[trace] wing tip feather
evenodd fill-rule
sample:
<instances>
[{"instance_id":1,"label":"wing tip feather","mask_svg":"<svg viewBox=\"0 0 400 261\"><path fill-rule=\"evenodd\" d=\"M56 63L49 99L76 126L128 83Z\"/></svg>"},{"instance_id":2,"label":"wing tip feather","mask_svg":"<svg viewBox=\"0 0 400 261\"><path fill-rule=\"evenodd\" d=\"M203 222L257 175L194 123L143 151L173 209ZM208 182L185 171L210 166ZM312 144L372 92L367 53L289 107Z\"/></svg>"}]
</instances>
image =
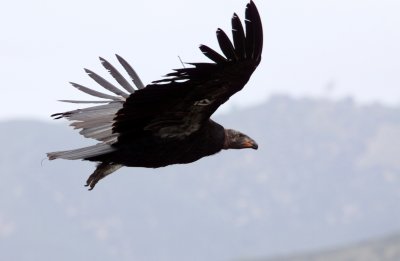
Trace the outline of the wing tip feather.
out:
<instances>
[{"instance_id":1,"label":"wing tip feather","mask_svg":"<svg viewBox=\"0 0 400 261\"><path fill-rule=\"evenodd\" d=\"M217 63L239 59L253 59L257 62L259 62L261 58L262 48L262 25L260 16L256 6L253 0L251 0L246 4L245 17L244 22L246 26L246 35L238 31L243 30L242 23L237 13L235 11L232 16L232 31L235 35L233 40L234 46L233 51L230 46L232 43L221 28L217 28L216 32L218 40L219 40L220 48L226 57L222 56L218 57L219 54L207 46L202 44L198 46L205 56ZM243 41L246 43L241 43Z\"/></svg>"}]
</instances>

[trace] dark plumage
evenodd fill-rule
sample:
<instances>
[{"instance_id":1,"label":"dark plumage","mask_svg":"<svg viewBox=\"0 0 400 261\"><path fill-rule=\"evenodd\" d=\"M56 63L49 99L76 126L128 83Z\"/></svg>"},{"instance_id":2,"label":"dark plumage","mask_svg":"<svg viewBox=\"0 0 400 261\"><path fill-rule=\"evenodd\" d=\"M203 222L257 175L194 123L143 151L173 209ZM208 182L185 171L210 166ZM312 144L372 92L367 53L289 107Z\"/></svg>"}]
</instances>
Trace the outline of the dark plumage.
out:
<instances>
[{"instance_id":1,"label":"dark plumage","mask_svg":"<svg viewBox=\"0 0 400 261\"><path fill-rule=\"evenodd\" d=\"M132 80L132 83L126 80L119 71L104 59L100 58L102 64L124 90L117 87L92 71L85 69L91 78L114 95L107 94L96 91L75 83L70 83L76 88L88 94L106 100L94 101L81 101L63 100L75 103L100 103L100 105L51 115L56 119L65 118L72 121L71 126L79 130L83 136L101 141L97 145L74 150L47 153L50 160L58 158L74 160L79 159L100 162L95 171L89 178L87 184L92 190L98 181L123 166L156 168L174 164L189 163L226 149L258 148L257 144L247 136L235 130L226 129L209 118L211 115L234 94L242 89L260 62L263 42L262 24L255 4L251 1L246 7L245 31L238 16L234 13L232 21L233 44L221 29L217 29L217 38L224 57L204 44L199 48L213 63L190 63L194 67L177 69L165 78L144 86L137 74L125 60L117 55L118 60Z\"/></svg>"}]
</instances>

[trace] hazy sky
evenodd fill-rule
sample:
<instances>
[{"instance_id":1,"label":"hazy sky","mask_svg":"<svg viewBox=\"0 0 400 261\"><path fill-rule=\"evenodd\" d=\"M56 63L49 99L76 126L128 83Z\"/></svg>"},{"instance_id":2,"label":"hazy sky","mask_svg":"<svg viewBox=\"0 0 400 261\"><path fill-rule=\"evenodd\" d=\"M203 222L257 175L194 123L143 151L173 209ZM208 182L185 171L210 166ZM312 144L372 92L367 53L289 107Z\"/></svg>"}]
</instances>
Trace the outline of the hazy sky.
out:
<instances>
[{"instance_id":1,"label":"hazy sky","mask_svg":"<svg viewBox=\"0 0 400 261\"><path fill-rule=\"evenodd\" d=\"M104 76L108 73L100 65L97 57L102 56L117 66L114 53L118 53L131 63L146 84L181 66L178 55L186 62L206 61L198 49L200 43L218 47L214 32L219 26L230 35L230 19L234 11L243 19L246 1L232 0L213 0L191 1L186 0L150 1L121 0L109 1L96 0L40 1L17 0L4 2L0 11L1 36L0 47L0 63L2 99L0 114L0 119L8 119L16 117L33 117L45 119L52 113L74 108L76 106L57 102L56 99L87 99L86 95L69 86L68 81L74 81L89 86L96 86L81 68L87 67ZM329 96L333 98L352 96L359 102L368 103L377 101L394 105L400 104L400 0L256 0L264 25L264 45L263 60L247 87L230 101L228 107L255 104L265 100L273 93L286 93L299 97L308 96Z\"/></svg>"}]
</instances>

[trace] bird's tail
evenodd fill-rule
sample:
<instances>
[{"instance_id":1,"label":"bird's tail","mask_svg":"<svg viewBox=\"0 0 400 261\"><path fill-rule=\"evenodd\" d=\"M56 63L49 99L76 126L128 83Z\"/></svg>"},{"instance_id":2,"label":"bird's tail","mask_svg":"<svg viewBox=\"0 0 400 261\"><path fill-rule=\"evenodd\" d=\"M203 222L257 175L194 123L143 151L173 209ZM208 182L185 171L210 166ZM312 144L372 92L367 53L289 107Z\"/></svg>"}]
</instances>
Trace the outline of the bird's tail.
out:
<instances>
[{"instance_id":1,"label":"bird's tail","mask_svg":"<svg viewBox=\"0 0 400 261\"><path fill-rule=\"evenodd\" d=\"M63 159L72 160L83 159L97 156L109 153L115 151L115 148L110 145L102 143L98 143L98 144L91 146L81 148L72 150L63 151L51 152L47 153L47 157L51 160L58 159Z\"/></svg>"}]
</instances>

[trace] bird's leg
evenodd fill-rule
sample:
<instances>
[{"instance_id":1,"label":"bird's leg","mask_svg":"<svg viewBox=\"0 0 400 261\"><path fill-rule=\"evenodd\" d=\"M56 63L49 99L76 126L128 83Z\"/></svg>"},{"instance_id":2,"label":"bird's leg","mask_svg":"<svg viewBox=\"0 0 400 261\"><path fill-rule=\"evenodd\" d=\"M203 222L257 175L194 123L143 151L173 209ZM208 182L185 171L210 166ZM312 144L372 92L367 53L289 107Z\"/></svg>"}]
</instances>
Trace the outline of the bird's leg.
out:
<instances>
[{"instance_id":1,"label":"bird's leg","mask_svg":"<svg viewBox=\"0 0 400 261\"><path fill-rule=\"evenodd\" d=\"M98 182L99 181L108 175L112 173L122 167L124 165L109 163L107 163L104 162L99 164L94 172L89 177L87 181L85 186L90 186L89 190L92 190Z\"/></svg>"}]
</instances>

